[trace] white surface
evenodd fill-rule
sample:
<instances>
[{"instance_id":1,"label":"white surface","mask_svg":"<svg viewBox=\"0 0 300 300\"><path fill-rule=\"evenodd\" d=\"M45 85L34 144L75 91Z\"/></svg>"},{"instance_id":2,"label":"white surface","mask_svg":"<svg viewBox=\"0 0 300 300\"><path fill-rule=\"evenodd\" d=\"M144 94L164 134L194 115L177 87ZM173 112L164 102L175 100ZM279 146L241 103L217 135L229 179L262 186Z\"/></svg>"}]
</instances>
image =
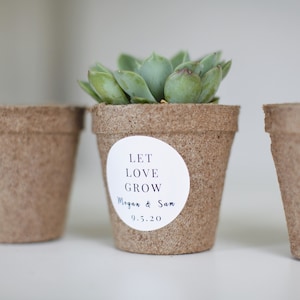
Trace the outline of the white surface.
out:
<instances>
[{"instance_id":1,"label":"white surface","mask_svg":"<svg viewBox=\"0 0 300 300\"><path fill-rule=\"evenodd\" d=\"M278 186L275 176L264 177L260 175L251 178L245 183L244 177L233 174L231 164L229 166L220 215L220 220L215 247L210 251L194 254L175 256L156 256L126 253L114 248L106 202L103 189L96 147L90 152L95 160L94 167L88 175L77 170L72 191L70 206L65 235L59 240L43 243L19 245L0 245L0 299L10 300L25 299L35 300L70 299L74 300L93 299L222 299L265 299L280 300L284 299L295 300L300 298L299 278L300 274L300 261L293 259L290 253L284 216ZM81 145L90 138L90 134L83 134Z\"/></svg>"}]
</instances>

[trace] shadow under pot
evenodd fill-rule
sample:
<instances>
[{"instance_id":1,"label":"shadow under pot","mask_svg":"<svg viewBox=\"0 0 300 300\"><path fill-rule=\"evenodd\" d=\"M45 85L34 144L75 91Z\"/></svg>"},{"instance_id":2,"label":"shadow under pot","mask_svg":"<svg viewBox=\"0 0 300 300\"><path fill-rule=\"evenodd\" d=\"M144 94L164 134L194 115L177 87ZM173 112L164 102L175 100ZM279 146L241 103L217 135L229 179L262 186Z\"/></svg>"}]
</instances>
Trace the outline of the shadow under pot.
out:
<instances>
[{"instance_id":1,"label":"shadow under pot","mask_svg":"<svg viewBox=\"0 0 300 300\"><path fill-rule=\"evenodd\" d=\"M36 242L50 240L60 237L63 233L65 222L69 195L74 167L79 136L83 126L84 109L79 107L55 106L2 106L0 110L0 231L0 243L17 243Z\"/></svg>"},{"instance_id":2,"label":"shadow under pot","mask_svg":"<svg viewBox=\"0 0 300 300\"><path fill-rule=\"evenodd\" d=\"M213 104L144 104L114 105L98 104L91 109L92 115L93 132L96 134L101 161L116 248L129 252L151 254L175 254L194 253L210 249L214 243L227 165L234 136L237 129L239 107Z\"/></svg>"},{"instance_id":3,"label":"shadow under pot","mask_svg":"<svg viewBox=\"0 0 300 300\"><path fill-rule=\"evenodd\" d=\"M265 114L265 131L269 133L271 141L271 151L275 166L283 203L287 225L291 252L294 257L300 259L300 103L284 103L282 104L268 104L263 106Z\"/></svg>"}]
</instances>

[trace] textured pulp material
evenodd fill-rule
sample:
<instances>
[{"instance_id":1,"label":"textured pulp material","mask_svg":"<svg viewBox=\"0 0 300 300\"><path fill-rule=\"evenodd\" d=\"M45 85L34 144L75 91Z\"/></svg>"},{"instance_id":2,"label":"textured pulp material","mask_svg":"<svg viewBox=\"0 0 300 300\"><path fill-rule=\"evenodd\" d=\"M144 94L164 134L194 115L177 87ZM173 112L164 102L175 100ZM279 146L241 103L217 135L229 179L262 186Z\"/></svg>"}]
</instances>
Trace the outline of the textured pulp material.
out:
<instances>
[{"instance_id":1,"label":"textured pulp material","mask_svg":"<svg viewBox=\"0 0 300 300\"><path fill-rule=\"evenodd\" d=\"M270 134L271 142L271 150L275 165L283 203L284 207L288 230L291 250L292 255L300 260L300 103L288 103L286 104L272 104L264 105L265 119L265 130Z\"/></svg>"},{"instance_id":2,"label":"textured pulp material","mask_svg":"<svg viewBox=\"0 0 300 300\"><path fill-rule=\"evenodd\" d=\"M44 241L60 237L63 232L71 183L79 136L81 130L83 126L84 109L79 107L53 106L23 106L1 106L0 112L0 243L16 243Z\"/></svg>"},{"instance_id":3,"label":"textured pulp material","mask_svg":"<svg viewBox=\"0 0 300 300\"><path fill-rule=\"evenodd\" d=\"M179 254L199 252L210 249L214 243L225 176L228 161L233 140L238 125L239 106L233 106L202 104L149 104L109 105L101 104L92 108L93 131L97 136L98 145L107 194L116 247L129 252L153 254ZM125 137L134 135L144 135L157 138L167 143L177 150L184 160L190 173L190 193L184 208L176 219L164 227L153 231L141 231L133 229L123 223L113 208L108 191L105 172L108 152L115 142Z\"/></svg>"}]
</instances>

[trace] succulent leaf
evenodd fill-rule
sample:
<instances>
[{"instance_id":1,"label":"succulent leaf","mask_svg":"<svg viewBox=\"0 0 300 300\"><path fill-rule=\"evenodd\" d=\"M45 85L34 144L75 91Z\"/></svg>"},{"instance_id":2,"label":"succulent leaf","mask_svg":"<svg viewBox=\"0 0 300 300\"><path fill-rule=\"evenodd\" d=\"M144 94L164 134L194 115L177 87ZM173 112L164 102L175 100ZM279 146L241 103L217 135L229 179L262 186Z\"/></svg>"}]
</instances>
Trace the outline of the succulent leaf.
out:
<instances>
[{"instance_id":1,"label":"succulent leaf","mask_svg":"<svg viewBox=\"0 0 300 300\"><path fill-rule=\"evenodd\" d=\"M174 70L179 64L181 64L190 60L189 53L186 51L179 51L178 53L173 56L170 60L170 61L172 65Z\"/></svg>"},{"instance_id":2,"label":"succulent leaf","mask_svg":"<svg viewBox=\"0 0 300 300\"><path fill-rule=\"evenodd\" d=\"M164 57L158 55L154 53L144 60L139 68L138 72L144 79L152 94L158 102L164 97L164 88L165 82L167 78L172 72L173 68L169 60Z\"/></svg>"},{"instance_id":3,"label":"succulent leaf","mask_svg":"<svg viewBox=\"0 0 300 300\"><path fill-rule=\"evenodd\" d=\"M219 102L220 97L219 99L219 97L215 97L208 103L214 104L218 104Z\"/></svg>"},{"instance_id":4,"label":"succulent leaf","mask_svg":"<svg viewBox=\"0 0 300 300\"><path fill-rule=\"evenodd\" d=\"M139 97L134 97L130 99L130 102L133 103L138 104L142 104L146 103L151 104L157 103L157 101L154 102L151 100Z\"/></svg>"},{"instance_id":5,"label":"succulent leaf","mask_svg":"<svg viewBox=\"0 0 300 300\"><path fill-rule=\"evenodd\" d=\"M182 69L187 69L194 73L199 74L201 70L201 65L199 61L187 61L189 62L184 62L178 65L175 69L175 71L184 70Z\"/></svg>"},{"instance_id":6,"label":"succulent leaf","mask_svg":"<svg viewBox=\"0 0 300 300\"><path fill-rule=\"evenodd\" d=\"M232 63L231 59L230 61L225 62L221 64L222 70L222 79L224 79L228 73L231 67Z\"/></svg>"},{"instance_id":7,"label":"succulent leaf","mask_svg":"<svg viewBox=\"0 0 300 300\"><path fill-rule=\"evenodd\" d=\"M136 73L131 71L120 71L122 70L114 72L114 76L119 85L132 99L137 97L146 99L151 102L155 103L157 102L151 93L143 77Z\"/></svg>"},{"instance_id":8,"label":"succulent leaf","mask_svg":"<svg viewBox=\"0 0 300 300\"><path fill-rule=\"evenodd\" d=\"M171 103L196 103L201 94L202 86L201 80L198 74L194 73L187 69L181 69L183 70L176 71L171 74L166 81L164 92L165 94L165 100Z\"/></svg>"},{"instance_id":9,"label":"succulent leaf","mask_svg":"<svg viewBox=\"0 0 300 300\"><path fill-rule=\"evenodd\" d=\"M210 54L209 54L202 58L199 62L200 66L200 69L199 74L201 78L206 72L215 67L218 65L221 52L215 52Z\"/></svg>"},{"instance_id":10,"label":"succulent leaf","mask_svg":"<svg viewBox=\"0 0 300 300\"><path fill-rule=\"evenodd\" d=\"M198 103L207 103L211 101L213 99L222 79L222 70L221 66L217 66L207 71L202 78L202 91L198 99Z\"/></svg>"},{"instance_id":11,"label":"succulent leaf","mask_svg":"<svg viewBox=\"0 0 300 300\"><path fill-rule=\"evenodd\" d=\"M124 53L120 55L117 62L119 70L126 70L135 72L139 69L141 62L140 60L130 55Z\"/></svg>"},{"instance_id":12,"label":"succulent leaf","mask_svg":"<svg viewBox=\"0 0 300 300\"><path fill-rule=\"evenodd\" d=\"M89 83L90 82L82 81L78 80L78 83L81 88L94 99L98 102L102 102L101 98L97 95L91 87Z\"/></svg>"},{"instance_id":13,"label":"succulent leaf","mask_svg":"<svg viewBox=\"0 0 300 300\"><path fill-rule=\"evenodd\" d=\"M89 71L88 76L90 86L92 87L94 91L104 102L112 104L128 104L128 100L125 94L120 87L111 73L101 72Z\"/></svg>"},{"instance_id":14,"label":"succulent leaf","mask_svg":"<svg viewBox=\"0 0 300 300\"><path fill-rule=\"evenodd\" d=\"M118 59L118 63L119 71L113 72L100 63L96 63L90 67L88 75L88 81L77 81L81 88L98 102L103 102L110 104L151 103L218 103L219 98L215 96L221 82L227 75L231 67L231 61L220 61L221 55L221 51L208 54L195 61L191 61L187 51L180 51L169 59L153 53L143 61L131 55L125 54L121 54Z\"/></svg>"},{"instance_id":15,"label":"succulent leaf","mask_svg":"<svg viewBox=\"0 0 300 300\"><path fill-rule=\"evenodd\" d=\"M89 70L93 72L100 72L111 73L111 71L103 65L100 63L98 62L94 64Z\"/></svg>"}]
</instances>

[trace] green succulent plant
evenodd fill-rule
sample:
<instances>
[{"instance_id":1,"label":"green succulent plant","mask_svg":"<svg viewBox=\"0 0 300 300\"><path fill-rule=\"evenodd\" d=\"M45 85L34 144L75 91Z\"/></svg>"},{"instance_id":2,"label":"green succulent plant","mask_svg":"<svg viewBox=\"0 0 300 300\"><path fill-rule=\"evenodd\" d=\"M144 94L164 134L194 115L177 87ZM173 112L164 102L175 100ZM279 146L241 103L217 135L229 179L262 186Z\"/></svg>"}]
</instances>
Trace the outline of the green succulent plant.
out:
<instances>
[{"instance_id":1,"label":"green succulent plant","mask_svg":"<svg viewBox=\"0 0 300 300\"><path fill-rule=\"evenodd\" d=\"M111 71L100 63L95 64L88 70L88 81L78 81L80 87L98 102L104 102L108 104L152 103L218 103L219 98L215 96L221 82L229 72L231 65L231 61L221 61L221 52L214 52L194 61L190 60L189 52L181 51L169 59L154 53L142 60L127 54L121 54L117 60L118 67L118 71Z\"/></svg>"}]
</instances>

